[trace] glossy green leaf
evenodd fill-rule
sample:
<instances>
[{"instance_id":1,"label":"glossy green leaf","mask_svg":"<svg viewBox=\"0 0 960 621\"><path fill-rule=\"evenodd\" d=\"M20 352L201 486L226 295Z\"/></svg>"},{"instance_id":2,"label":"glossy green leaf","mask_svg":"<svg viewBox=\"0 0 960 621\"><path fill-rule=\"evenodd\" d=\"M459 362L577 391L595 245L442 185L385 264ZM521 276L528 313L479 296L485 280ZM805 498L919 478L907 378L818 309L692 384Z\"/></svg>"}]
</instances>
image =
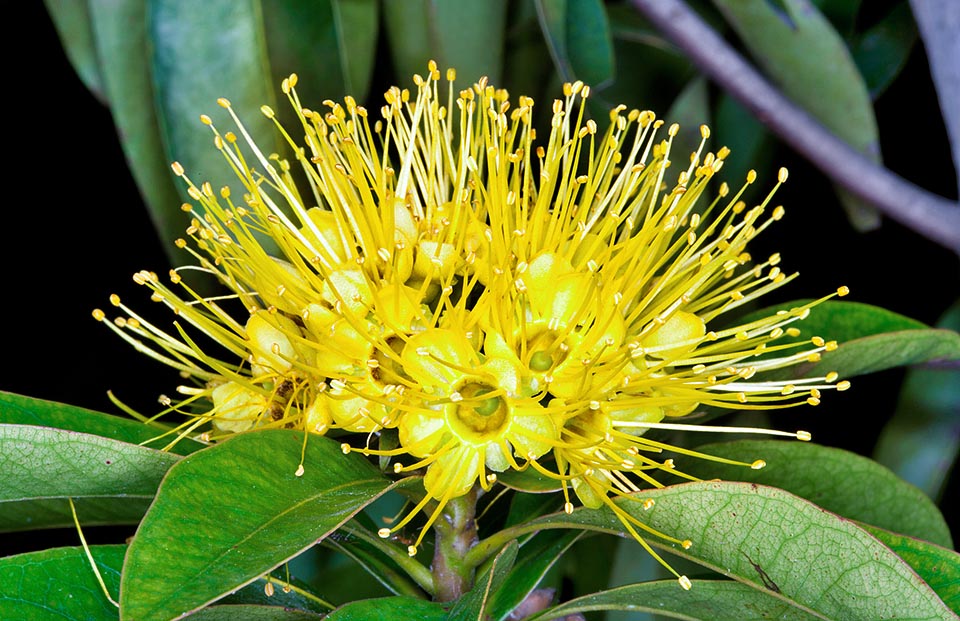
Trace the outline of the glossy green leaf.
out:
<instances>
[{"instance_id":1,"label":"glossy green leaf","mask_svg":"<svg viewBox=\"0 0 960 621\"><path fill-rule=\"evenodd\" d=\"M772 619L783 621L812 621L824 618L798 609L776 598L734 581L697 580L692 590L684 591L673 580L627 585L577 598L542 612L524 621L544 621L592 611L638 611L654 613L666 618L688 621L762 621Z\"/></svg>"},{"instance_id":2,"label":"glossy green leaf","mask_svg":"<svg viewBox=\"0 0 960 621\"><path fill-rule=\"evenodd\" d=\"M522 492L514 494L511 500L506 523L509 527L539 516L559 510L563 504L563 497L557 494L529 493Z\"/></svg>"},{"instance_id":3,"label":"glossy green leaf","mask_svg":"<svg viewBox=\"0 0 960 621\"><path fill-rule=\"evenodd\" d=\"M960 614L960 556L955 551L925 541L891 532L868 525L860 525L892 550L913 568L955 613Z\"/></svg>"},{"instance_id":4,"label":"glossy green leaf","mask_svg":"<svg viewBox=\"0 0 960 621\"><path fill-rule=\"evenodd\" d=\"M679 470L704 479L716 478L732 481L754 482L783 489L841 516L950 547L952 543L949 527L935 504L920 490L899 478L887 468L869 459L848 451L805 442L787 441L744 441L709 444L696 449L705 454L748 463L762 458L767 464L760 470L699 459L677 459Z\"/></svg>"},{"instance_id":5,"label":"glossy green leaf","mask_svg":"<svg viewBox=\"0 0 960 621\"><path fill-rule=\"evenodd\" d=\"M492 621L506 620L511 613L536 588L549 570L582 535L583 531L559 532L544 531L524 542L520 548L515 566L510 571L501 588L493 593L489 616Z\"/></svg>"},{"instance_id":6,"label":"glossy green leaf","mask_svg":"<svg viewBox=\"0 0 960 621\"><path fill-rule=\"evenodd\" d=\"M714 0L714 4L719 8L754 58L772 78L779 83L785 94L805 109L831 131L872 160L880 162L878 130L867 86L843 40L830 23L809 0L784 0L774 3L763 0ZM860 230L874 228L880 223L877 212L843 190L838 190L838 195L846 208L852 223Z\"/></svg>"},{"instance_id":7,"label":"glossy green leaf","mask_svg":"<svg viewBox=\"0 0 960 621\"><path fill-rule=\"evenodd\" d=\"M160 436L168 430L166 428L150 426L133 420L65 404L0 391L0 424L18 424L42 426L96 435L133 444L150 445L155 448L163 448L171 440ZM185 438L167 450L183 456L204 447L201 443Z\"/></svg>"},{"instance_id":8,"label":"glossy green leaf","mask_svg":"<svg viewBox=\"0 0 960 621\"><path fill-rule=\"evenodd\" d=\"M511 469L497 474L497 481L505 486L509 488L528 493L551 493L559 491L561 488L560 482L553 478L548 477L533 468L527 468L526 470L518 471Z\"/></svg>"},{"instance_id":9,"label":"glossy green leaf","mask_svg":"<svg viewBox=\"0 0 960 621\"><path fill-rule=\"evenodd\" d=\"M200 607L252 581L329 534L390 487L387 479L359 455L343 455L337 442L291 430L268 430L243 434L185 458L168 472L130 547L124 569L121 608L123 619L171 619ZM296 474L303 450L305 471L299 478Z\"/></svg>"},{"instance_id":10,"label":"glossy green leaf","mask_svg":"<svg viewBox=\"0 0 960 621\"><path fill-rule=\"evenodd\" d=\"M844 378L895 367L926 363L937 363L960 360L960 335L956 331L931 329L917 321L878 307L854 302L828 301L813 308L806 319L790 324L800 330L800 339L805 340L815 336L837 341L841 346L835 351L824 353L820 362L805 363L765 374L766 378L780 377L791 378L822 375L829 371L836 371ZM745 317L744 321L803 305L808 300L798 300L755 311Z\"/></svg>"},{"instance_id":11,"label":"glossy green leaf","mask_svg":"<svg viewBox=\"0 0 960 621\"><path fill-rule=\"evenodd\" d=\"M652 536L647 541L776 597L802 611L811 611L827 619L853 621L895 618L907 609L915 620L956 618L937 596L896 554L856 525L783 490L754 484L727 482L687 483L642 493L639 498L655 500L655 505L646 512L640 503L628 498L620 502L621 507L649 526L669 536L694 542L688 550ZM623 526L610 510L577 509L571 514L557 514L539 518L525 525L524 530L576 527L625 534Z\"/></svg>"},{"instance_id":12,"label":"glossy green leaf","mask_svg":"<svg viewBox=\"0 0 960 621\"><path fill-rule=\"evenodd\" d=\"M857 37L852 46L853 57L866 83L871 96L874 100L884 92L904 67L917 40L918 34L908 1L898 3L879 23Z\"/></svg>"},{"instance_id":13,"label":"glossy green leaf","mask_svg":"<svg viewBox=\"0 0 960 621\"><path fill-rule=\"evenodd\" d=\"M66 621L117 621L118 610L105 596L81 547L65 547L0 558L0 619L26 620L60 619ZM126 547L122 545L91 546L91 551L108 591L115 600L118 596L121 568Z\"/></svg>"},{"instance_id":14,"label":"glossy green leaf","mask_svg":"<svg viewBox=\"0 0 960 621\"><path fill-rule=\"evenodd\" d=\"M960 367L948 368L920 368L908 370L903 382L895 413L881 433L874 450L874 459L896 471L899 476L916 485L932 498L939 499L960 449ZM940 328L960 331L960 302L956 302L937 324Z\"/></svg>"},{"instance_id":15,"label":"glossy green leaf","mask_svg":"<svg viewBox=\"0 0 960 621\"><path fill-rule=\"evenodd\" d=\"M193 614L188 618L192 621L236 621L240 618L244 621L317 621L326 617L316 613L277 606L249 605L219 605L204 609Z\"/></svg>"},{"instance_id":16,"label":"glossy green leaf","mask_svg":"<svg viewBox=\"0 0 960 621\"><path fill-rule=\"evenodd\" d=\"M443 73L448 67L457 69L457 82L465 87L486 75L492 83L499 86L503 73L504 40L506 29L507 2L503 0L489 0L482 2L459 2L455 0L384 0L384 23L399 84L406 86L413 74L426 74L428 60L435 60Z\"/></svg>"},{"instance_id":17,"label":"glossy green leaf","mask_svg":"<svg viewBox=\"0 0 960 621\"><path fill-rule=\"evenodd\" d=\"M191 256L175 248L174 240L181 237L190 220L180 209L181 200L163 146L163 138L155 106L155 94L151 76L147 29L147 4L141 0L88 0L97 53L103 77L103 84L122 149L137 186L150 212L153 223L173 264L181 264Z\"/></svg>"},{"instance_id":18,"label":"glossy green leaf","mask_svg":"<svg viewBox=\"0 0 960 621\"><path fill-rule=\"evenodd\" d=\"M94 33L86 0L43 0L52 19L67 57L82 82L99 100L104 100L103 80L95 46Z\"/></svg>"},{"instance_id":19,"label":"glossy green leaf","mask_svg":"<svg viewBox=\"0 0 960 621\"><path fill-rule=\"evenodd\" d=\"M181 458L176 455L93 435L36 426L0 424L0 531L57 526L73 523L67 498L82 499L105 511L106 515L95 513L96 523L112 523L110 508L120 522L129 522L127 502L137 502L137 507L142 507L152 499L164 473ZM82 506L77 509L81 524L90 524Z\"/></svg>"},{"instance_id":20,"label":"glossy green leaf","mask_svg":"<svg viewBox=\"0 0 960 621\"><path fill-rule=\"evenodd\" d=\"M595 89L601 89L613 80L615 73L613 45L609 22L602 0L535 0L540 24L559 75L565 81L581 80Z\"/></svg>"},{"instance_id":21,"label":"glossy green leaf","mask_svg":"<svg viewBox=\"0 0 960 621\"><path fill-rule=\"evenodd\" d=\"M213 135L198 119L203 114L208 115L221 132L236 130L226 111L216 104L220 97L229 100L250 134L264 154L280 150L279 136L271 124L260 112L262 104L277 109L274 93L279 90L271 74L259 0L210 0L199 4L190 0L151 0L148 4L148 33L152 46L152 72L156 93L156 104L165 141L167 160L179 162L196 185L209 181L215 189L231 185L240 196L241 184L215 147ZM185 185L178 185L184 200L190 200ZM262 243L273 244L262 237Z\"/></svg>"},{"instance_id":22,"label":"glossy green leaf","mask_svg":"<svg viewBox=\"0 0 960 621\"><path fill-rule=\"evenodd\" d=\"M105 599L82 547L66 547L0 558L0 619L21 620L54 618L81 621L116 621L119 617L119 610ZM208 608L189 618L209 621L226 618L224 613L233 613L231 618L258 621L293 621L319 618L319 614L331 609L318 603L317 598L300 589L287 593L277 584L273 596L264 594L265 581L261 579L225 599L230 605ZM116 599L119 588L120 576L127 545L102 545L89 548L112 597Z\"/></svg>"},{"instance_id":23,"label":"glossy green leaf","mask_svg":"<svg viewBox=\"0 0 960 621\"><path fill-rule=\"evenodd\" d=\"M464 594L451 609L447 618L450 621L484 621L490 617L493 609L493 602L492 597L504 584L516 562L518 554L518 544L514 541L510 541L489 563L485 570L478 575L471 590Z\"/></svg>"},{"instance_id":24,"label":"glossy green leaf","mask_svg":"<svg viewBox=\"0 0 960 621\"><path fill-rule=\"evenodd\" d=\"M391 597L361 600L349 603L339 608L325 617L325 621L369 621L374 618L383 621L407 621L414 618L420 621L443 621L447 618L445 608L440 604L410 597Z\"/></svg>"}]
</instances>

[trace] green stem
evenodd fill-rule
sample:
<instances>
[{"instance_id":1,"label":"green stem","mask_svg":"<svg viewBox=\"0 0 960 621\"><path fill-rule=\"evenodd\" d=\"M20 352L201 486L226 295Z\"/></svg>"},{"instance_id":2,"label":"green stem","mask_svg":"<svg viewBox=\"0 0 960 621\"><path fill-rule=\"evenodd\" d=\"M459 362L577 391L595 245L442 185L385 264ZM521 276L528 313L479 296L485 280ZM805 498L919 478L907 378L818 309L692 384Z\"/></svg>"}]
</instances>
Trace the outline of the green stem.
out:
<instances>
[{"instance_id":1,"label":"green stem","mask_svg":"<svg viewBox=\"0 0 960 621\"><path fill-rule=\"evenodd\" d=\"M475 544L464 557L462 562L469 567L476 567L487 560L512 540L518 539L524 535L546 528L561 527L540 524L532 526L528 524L519 524L519 525L502 530Z\"/></svg>"},{"instance_id":2,"label":"green stem","mask_svg":"<svg viewBox=\"0 0 960 621\"><path fill-rule=\"evenodd\" d=\"M468 554L478 541L475 516L479 490L475 486L470 492L459 498L452 500L444 507L443 514L434 525L436 539L432 570L435 589L434 597L436 601L453 601L469 590L473 583L476 564L467 563Z\"/></svg>"}]
</instances>

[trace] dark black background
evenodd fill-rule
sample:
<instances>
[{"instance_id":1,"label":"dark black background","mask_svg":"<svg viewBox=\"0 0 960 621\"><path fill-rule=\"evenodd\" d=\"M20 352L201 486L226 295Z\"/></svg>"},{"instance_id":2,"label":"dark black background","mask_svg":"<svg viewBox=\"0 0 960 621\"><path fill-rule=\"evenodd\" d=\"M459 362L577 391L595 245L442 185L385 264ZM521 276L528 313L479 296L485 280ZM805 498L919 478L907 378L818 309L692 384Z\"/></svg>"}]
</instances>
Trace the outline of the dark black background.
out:
<instances>
[{"instance_id":1,"label":"dark black background","mask_svg":"<svg viewBox=\"0 0 960 621\"><path fill-rule=\"evenodd\" d=\"M3 273L0 318L2 353L0 389L116 413L105 392L112 389L144 411L152 412L157 394L170 391L177 382L176 374L139 355L91 318L91 309L107 306L109 293L117 292L140 308L148 305L144 290L131 282L131 274L144 268L163 273L168 265L122 155L109 113L80 83L62 51L52 25L40 1L20 4L18 41L4 37L6 68L12 74L5 95L5 164L0 265ZM779 295L781 299L817 296L845 283L853 290L849 299L881 306L933 324L960 291L960 264L955 256L888 220L880 230L862 235L853 233L830 193L824 176L783 146L776 151L777 163L790 167L790 180L776 199L788 208L786 219L758 240L755 256L781 251L785 270L799 269L802 276ZM922 187L956 200L957 184L922 46L917 45L903 74L875 104L886 166ZM826 394L823 406L776 414L778 427L811 429L816 441L869 455L883 424L893 412L904 371L894 370L856 379L850 392ZM73 532L43 534L34 547L77 543ZM0 555L30 548L29 539L0 538ZM960 516L955 508L943 507L957 537ZM116 537L118 532L92 528L92 539ZM956 496L956 475L946 496ZM380 94L386 85L375 85L371 92Z\"/></svg>"}]
</instances>

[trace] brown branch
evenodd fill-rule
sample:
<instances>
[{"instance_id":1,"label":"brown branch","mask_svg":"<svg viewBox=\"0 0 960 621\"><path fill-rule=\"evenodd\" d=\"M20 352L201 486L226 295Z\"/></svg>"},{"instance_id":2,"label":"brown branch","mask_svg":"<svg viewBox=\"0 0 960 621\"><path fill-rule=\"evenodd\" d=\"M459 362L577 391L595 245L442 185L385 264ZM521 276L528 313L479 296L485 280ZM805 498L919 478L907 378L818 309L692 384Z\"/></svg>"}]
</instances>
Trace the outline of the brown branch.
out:
<instances>
[{"instance_id":1,"label":"brown branch","mask_svg":"<svg viewBox=\"0 0 960 621\"><path fill-rule=\"evenodd\" d=\"M681 0L631 0L634 7L641 12L706 75L717 83L752 112L758 119L838 184L874 206L884 214L931 240L960 254L960 205L924 190L863 156L828 130L774 87L750 64Z\"/></svg>"}]
</instances>

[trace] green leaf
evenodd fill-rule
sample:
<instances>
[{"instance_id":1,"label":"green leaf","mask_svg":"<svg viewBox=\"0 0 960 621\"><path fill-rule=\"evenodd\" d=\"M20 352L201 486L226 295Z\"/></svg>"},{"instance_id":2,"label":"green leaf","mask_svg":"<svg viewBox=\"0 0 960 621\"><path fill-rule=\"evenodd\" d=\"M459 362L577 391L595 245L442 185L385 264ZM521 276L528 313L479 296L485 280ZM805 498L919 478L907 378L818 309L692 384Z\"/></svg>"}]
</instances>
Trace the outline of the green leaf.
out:
<instances>
[{"instance_id":1,"label":"green leaf","mask_svg":"<svg viewBox=\"0 0 960 621\"><path fill-rule=\"evenodd\" d=\"M506 620L511 613L537 586L550 569L584 533L576 531L555 533L550 531L540 533L525 542L520 548L516 564L510 571L501 588L493 593L490 617L493 621Z\"/></svg>"},{"instance_id":2,"label":"green leaf","mask_svg":"<svg viewBox=\"0 0 960 621\"><path fill-rule=\"evenodd\" d=\"M708 88L706 79L702 77L695 77L687 84L674 101L665 118L668 123L678 123L680 127L679 131L673 140L670 156L679 169L685 169L690 163L689 157L692 153L696 152L702 142L701 125L711 126ZM710 142L708 138L701 153L700 162L710 148Z\"/></svg>"},{"instance_id":3,"label":"green leaf","mask_svg":"<svg viewBox=\"0 0 960 621\"><path fill-rule=\"evenodd\" d=\"M506 526L512 526L547 513L551 513L559 509L562 505L562 498L554 494L528 493L515 493L511 500L506 522Z\"/></svg>"},{"instance_id":4,"label":"green leaf","mask_svg":"<svg viewBox=\"0 0 960 621\"><path fill-rule=\"evenodd\" d=\"M467 86L486 75L494 85L499 85L503 72L503 61L507 8L506 0L487 0L483 2L459 2L455 0L385 0L383 4L385 28L396 73L401 84L407 84L413 74L425 74L428 60L436 60L442 72L448 68L457 69L457 82Z\"/></svg>"},{"instance_id":5,"label":"green leaf","mask_svg":"<svg viewBox=\"0 0 960 621\"><path fill-rule=\"evenodd\" d=\"M118 620L120 611L106 600L82 547L65 547L1 558L0 560L0 619L44 619L52 617L81 621ZM226 618L224 613L233 613L231 618L258 621L295 621L301 619L318 619L317 614L331 609L317 604L317 599L300 589L285 593L278 585L270 598L264 594L265 581L261 578L255 583L226 598L233 605L208 608L190 617L207 621ZM127 545L102 545L89 548L110 593L115 597L119 590L120 576Z\"/></svg>"},{"instance_id":6,"label":"green leaf","mask_svg":"<svg viewBox=\"0 0 960 621\"><path fill-rule=\"evenodd\" d=\"M118 609L106 599L84 552L81 547L65 547L0 558L0 618L9 620L58 619L73 621L117 621ZM119 591L120 569L126 549L125 545L103 545L90 548L107 589L115 600Z\"/></svg>"},{"instance_id":7,"label":"green leaf","mask_svg":"<svg viewBox=\"0 0 960 621\"><path fill-rule=\"evenodd\" d=\"M210 0L199 4L190 0L151 0L148 5L148 33L152 46L152 72L156 93L156 104L165 141L167 159L179 162L196 185L209 181L214 189L229 185L239 190L239 181L213 143L213 135L199 120L200 114L207 114L221 131L234 130L234 124L227 113L215 103L221 97L229 100L260 149L266 154L280 150L279 137L272 125L259 111L263 104L275 108L275 87L271 73L259 0ZM184 201L190 199L183 184L180 188ZM261 242L272 248L274 243L261 236Z\"/></svg>"},{"instance_id":8,"label":"green leaf","mask_svg":"<svg viewBox=\"0 0 960 621\"><path fill-rule=\"evenodd\" d=\"M138 510L152 499L164 474L181 457L167 453L93 435L36 426L2 424L0 428L0 531L67 525L73 523L67 498L83 499L106 513L95 513L96 523L129 522L127 502L136 501ZM91 524L82 506L77 509L81 524ZM111 508L116 517L111 519Z\"/></svg>"},{"instance_id":9,"label":"green leaf","mask_svg":"<svg viewBox=\"0 0 960 621\"><path fill-rule=\"evenodd\" d=\"M956 614L960 614L960 555L951 550L931 543L866 525L861 526L886 545L911 566Z\"/></svg>"},{"instance_id":10,"label":"green leaf","mask_svg":"<svg viewBox=\"0 0 960 621\"><path fill-rule=\"evenodd\" d=\"M103 77L103 86L126 160L139 190L150 212L154 226L172 263L181 263L190 256L175 248L174 241L182 235L190 220L180 209L181 200L164 151L161 129L155 106L155 94L150 71L149 44L146 28L146 3L141 0L88 0L97 53Z\"/></svg>"},{"instance_id":11,"label":"green leaf","mask_svg":"<svg viewBox=\"0 0 960 621\"><path fill-rule=\"evenodd\" d=\"M334 17L340 50L340 62L344 77L345 89L360 102L367 99L377 59L376 49L379 32L379 16L380 4L374 0L333 0ZM304 64L315 65L304 60Z\"/></svg>"},{"instance_id":12,"label":"green leaf","mask_svg":"<svg viewBox=\"0 0 960 621\"><path fill-rule=\"evenodd\" d=\"M261 0L265 35L273 79L280 80L295 72L300 78L297 89L302 101L310 108L319 108L323 100L341 100L349 94L362 103L367 96L374 64L374 54L378 32L378 4L373 0L325 0L305 5L287 0ZM278 111L283 119L299 122L289 106L282 102Z\"/></svg>"},{"instance_id":13,"label":"green leaf","mask_svg":"<svg viewBox=\"0 0 960 621\"><path fill-rule=\"evenodd\" d=\"M424 591L404 573L400 570L391 558L391 552L395 558L399 554L406 556L406 551L401 551L393 544L370 532L357 522L361 516L340 528L336 536L329 537L324 543L352 560L394 595L406 595L421 598L425 597Z\"/></svg>"},{"instance_id":14,"label":"green leaf","mask_svg":"<svg viewBox=\"0 0 960 621\"><path fill-rule=\"evenodd\" d=\"M497 481L508 488L528 493L552 493L560 490L562 486L559 481L544 475L538 471L532 468L521 471L511 469L497 474Z\"/></svg>"},{"instance_id":15,"label":"green leaf","mask_svg":"<svg viewBox=\"0 0 960 621\"><path fill-rule=\"evenodd\" d=\"M186 458L171 469L161 485L156 500L142 522L130 548L124 568L121 608L123 619L171 619L202 606L250 582L328 535L390 487L389 481L359 455L343 455L337 442L291 430L267 430L242 434ZM305 471L301 477L296 476L302 452Z\"/></svg>"},{"instance_id":16,"label":"green leaf","mask_svg":"<svg viewBox=\"0 0 960 621\"><path fill-rule=\"evenodd\" d=\"M841 516L950 547L952 543L949 527L935 504L920 490L899 478L887 468L871 460L848 451L805 442L785 441L743 441L710 444L698 447L697 451L714 456L749 463L762 458L767 465L759 471L746 467L693 459L678 464L679 470L704 479L716 478L732 481L752 482L783 489Z\"/></svg>"},{"instance_id":17,"label":"green leaf","mask_svg":"<svg viewBox=\"0 0 960 621\"><path fill-rule=\"evenodd\" d=\"M824 353L820 362L806 363L764 374L766 378L782 377L787 378L812 377L836 370L843 378L901 366L960 360L960 334L950 330L931 329L917 321L878 307L854 302L828 301L813 308L806 319L790 324L800 330L801 341L817 336L836 341L841 345L836 351ZM754 311L741 321L772 315L778 311L802 306L809 300L798 300Z\"/></svg>"},{"instance_id":18,"label":"green leaf","mask_svg":"<svg viewBox=\"0 0 960 621\"><path fill-rule=\"evenodd\" d=\"M477 578L472 589L462 596L450 611L447 617L448 621L483 621L489 618L492 610L492 595L498 592L510 574L518 555L518 544L514 541L510 541L492 560L486 569Z\"/></svg>"},{"instance_id":19,"label":"green leaf","mask_svg":"<svg viewBox=\"0 0 960 621\"><path fill-rule=\"evenodd\" d=\"M918 368L907 371L894 415L884 428L874 449L874 459L889 467L906 480L916 485L932 498L938 499L957 458L960 445L960 382L960 368ZM937 326L945 329L960 330L960 300L944 314Z\"/></svg>"},{"instance_id":20,"label":"green leaf","mask_svg":"<svg viewBox=\"0 0 960 621\"><path fill-rule=\"evenodd\" d=\"M906 610L916 620L956 618L937 596L896 554L856 525L782 490L749 483L706 482L685 484L642 492L638 498L655 500L655 505L647 511L633 497L618 501L621 507L650 527L676 539L690 539L693 543L689 551L653 536L647 541L781 599L799 610L813 612L828 620L865 621L896 617ZM584 528L625 535L625 528L610 510L577 509L570 515L561 513L536 519L524 526L525 531L547 528Z\"/></svg>"},{"instance_id":21,"label":"green leaf","mask_svg":"<svg viewBox=\"0 0 960 621\"><path fill-rule=\"evenodd\" d=\"M445 608L440 604L411 597L390 597L355 601L344 605L325 617L325 621L368 621L372 619L377 619L381 621L407 621L414 618L420 621L443 621L447 618Z\"/></svg>"},{"instance_id":22,"label":"green leaf","mask_svg":"<svg viewBox=\"0 0 960 621\"><path fill-rule=\"evenodd\" d=\"M160 437L168 430L164 427L150 426L133 420L60 403L0 391L0 424L18 424L42 426L96 435L133 444L152 444L159 449L170 442L170 438ZM204 447L201 443L185 438L167 450L180 455L188 454Z\"/></svg>"},{"instance_id":23,"label":"green leaf","mask_svg":"<svg viewBox=\"0 0 960 621\"><path fill-rule=\"evenodd\" d=\"M598 90L609 84L615 76L613 45L609 22L603 2L599 0L535 0L540 25L558 73L563 80L569 82L580 80Z\"/></svg>"},{"instance_id":24,"label":"green leaf","mask_svg":"<svg viewBox=\"0 0 960 621\"><path fill-rule=\"evenodd\" d=\"M824 617L800 610L774 597L752 589L746 585L731 581L698 580L690 591L684 591L672 580L628 585L580 597L544 611L524 621L536 621L565 618L578 613L609 610L650 612L672 619L682 619L686 621L714 621L732 619L740 621L761 621L772 619L783 621L813 621Z\"/></svg>"},{"instance_id":25,"label":"green leaf","mask_svg":"<svg viewBox=\"0 0 960 621\"><path fill-rule=\"evenodd\" d=\"M878 130L868 89L843 40L830 23L808 0L780 0L776 4L765 0L713 0L754 58L780 86L785 94L806 110L837 136L874 161L880 162ZM876 211L848 193L838 190L838 195L846 208L852 223L860 230L868 230L879 225L879 216Z\"/></svg>"},{"instance_id":26,"label":"green leaf","mask_svg":"<svg viewBox=\"0 0 960 621\"><path fill-rule=\"evenodd\" d=\"M917 28L912 16L909 3L904 1L895 6L882 20L854 40L852 47L853 57L866 83L871 96L874 100L881 95L903 69L918 38Z\"/></svg>"},{"instance_id":27,"label":"green leaf","mask_svg":"<svg viewBox=\"0 0 960 621\"><path fill-rule=\"evenodd\" d=\"M715 115L715 126L716 144L726 145L730 150L730 154L724 159L723 172L724 178L732 182L745 179L749 170L756 170L759 178L769 178L775 176L771 173L773 158L769 157L773 147L773 139L764 126L741 104L727 93L721 93L717 104Z\"/></svg>"},{"instance_id":28,"label":"green leaf","mask_svg":"<svg viewBox=\"0 0 960 621\"><path fill-rule=\"evenodd\" d=\"M845 35L852 32L855 26L856 18L861 4L861 0L812 0L813 4L827 17L837 30Z\"/></svg>"},{"instance_id":29,"label":"green leaf","mask_svg":"<svg viewBox=\"0 0 960 621\"><path fill-rule=\"evenodd\" d=\"M99 99L103 102L103 80L95 48L94 34L91 23L87 0L43 0L46 8L51 17L65 52L71 64L84 85Z\"/></svg>"},{"instance_id":30,"label":"green leaf","mask_svg":"<svg viewBox=\"0 0 960 621\"><path fill-rule=\"evenodd\" d=\"M220 605L204 609L193 614L189 617L190 621L236 621L240 619L244 621L317 621L326 617L316 613L277 606L249 605Z\"/></svg>"}]
</instances>

